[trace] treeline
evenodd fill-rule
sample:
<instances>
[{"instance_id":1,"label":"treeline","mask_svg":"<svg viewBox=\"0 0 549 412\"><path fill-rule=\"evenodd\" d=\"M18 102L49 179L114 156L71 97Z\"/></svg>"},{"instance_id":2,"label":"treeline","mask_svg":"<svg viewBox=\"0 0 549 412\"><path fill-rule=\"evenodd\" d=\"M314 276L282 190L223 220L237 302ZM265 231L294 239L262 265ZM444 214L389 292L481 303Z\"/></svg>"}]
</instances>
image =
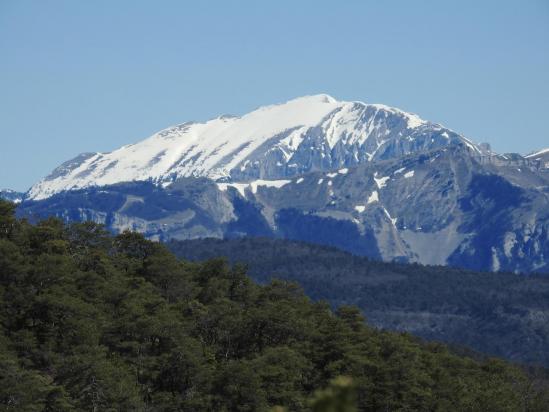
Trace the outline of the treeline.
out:
<instances>
[{"instance_id":1,"label":"treeline","mask_svg":"<svg viewBox=\"0 0 549 412\"><path fill-rule=\"evenodd\" d=\"M197 264L179 260L162 245L145 240L141 235L129 232L113 237L93 222L65 226L60 220L50 219L31 225L14 217L12 204L0 200L0 411L265 411L279 405L289 410L336 410L333 403L348 402L348 410L373 411L421 410L430 411L544 411L548 401L547 388L518 368L495 358L481 362L453 354L442 344L423 344L409 335L380 332L366 326L357 308L343 306L334 313L326 303L312 303L295 284L276 280L261 287L250 280L242 266L230 266L220 258Z\"/></svg>"}]
</instances>

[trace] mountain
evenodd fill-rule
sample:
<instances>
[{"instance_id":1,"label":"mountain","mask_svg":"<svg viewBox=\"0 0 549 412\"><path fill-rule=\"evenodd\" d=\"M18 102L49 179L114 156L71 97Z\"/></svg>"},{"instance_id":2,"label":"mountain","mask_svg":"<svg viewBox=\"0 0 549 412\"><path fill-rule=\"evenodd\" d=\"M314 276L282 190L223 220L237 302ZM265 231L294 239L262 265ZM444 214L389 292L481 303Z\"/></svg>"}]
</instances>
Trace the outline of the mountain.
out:
<instances>
[{"instance_id":1,"label":"mountain","mask_svg":"<svg viewBox=\"0 0 549 412\"><path fill-rule=\"evenodd\" d=\"M134 182L62 192L41 201L24 201L19 208L20 215L32 218L56 215L68 221L92 220L104 224L115 233L128 229L140 231L150 238L160 240L209 237L272 236L332 245L356 254L378 259L429 264L447 264L479 270L493 270L528 272L547 272L549 210L546 174L523 167L481 164L463 147L458 146L381 162L372 162L355 167L331 172L311 172L292 179L243 183L218 183L207 178L183 178L164 188L149 182Z\"/></svg>"},{"instance_id":2,"label":"mountain","mask_svg":"<svg viewBox=\"0 0 549 412\"><path fill-rule=\"evenodd\" d=\"M194 261L203 261L219 256L226 257L232 264L241 263L245 264L251 277L260 284L267 284L274 278L298 282L311 299L326 301L336 308L342 305L355 305L361 309L369 324L381 329L408 332L426 339L468 347L483 353L505 358L517 363L549 366L549 278L545 276L525 276L509 273L476 272L439 266L426 266L380 262L346 253L334 248L281 239L256 238L210 239L179 241L172 240L166 244L171 251L181 258Z\"/></svg>"},{"instance_id":3,"label":"mountain","mask_svg":"<svg viewBox=\"0 0 549 412\"><path fill-rule=\"evenodd\" d=\"M15 203L20 203L25 195L25 193L19 192L9 189L2 189L4 190L0 190L0 199L8 200Z\"/></svg>"},{"instance_id":4,"label":"mountain","mask_svg":"<svg viewBox=\"0 0 549 412\"><path fill-rule=\"evenodd\" d=\"M478 270L526 272L549 272L549 167L538 158L544 153L524 157L518 154L496 154L485 144L478 145L447 128L394 108L357 102L340 102L326 95L299 98L280 105L263 107L241 117L222 116L205 123L188 123L164 130L141 142L104 154L84 154L62 165L29 190L17 213L32 219L53 215L69 220L91 220L102 223L116 233L126 229L138 230L150 238L160 240L212 237L272 236L331 245L356 254L384 260L458 266Z\"/></svg>"},{"instance_id":5,"label":"mountain","mask_svg":"<svg viewBox=\"0 0 549 412\"><path fill-rule=\"evenodd\" d=\"M138 143L125 146L110 153L84 153L58 167L47 177L32 187L28 194L29 199L39 200L65 190L113 184L128 181L151 181L158 184L167 185L182 177L207 177L218 181L245 182L257 179L273 180L297 176L313 171L324 171L353 166L375 160L397 158L407 154L455 144L463 144L480 153L480 149L461 136L439 125L429 123L412 114L388 106L355 102L340 102L327 95L317 95L295 99L283 104L262 107L241 117L222 116L204 123L186 123L166 129Z\"/></svg>"}]
</instances>

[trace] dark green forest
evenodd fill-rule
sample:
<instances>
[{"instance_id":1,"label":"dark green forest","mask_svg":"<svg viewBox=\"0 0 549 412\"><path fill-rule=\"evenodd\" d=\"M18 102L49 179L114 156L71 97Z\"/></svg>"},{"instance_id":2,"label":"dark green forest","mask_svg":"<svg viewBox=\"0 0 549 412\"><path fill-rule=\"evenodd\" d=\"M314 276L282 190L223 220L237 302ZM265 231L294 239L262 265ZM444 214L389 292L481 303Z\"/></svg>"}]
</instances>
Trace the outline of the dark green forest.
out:
<instances>
[{"instance_id":1,"label":"dark green forest","mask_svg":"<svg viewBox=\"0 0 549 412\"><path fill-rule=\"evenodd\" d=\"M365 324L358 308L343 305L334 312L327 303L310 301L295 283L274 280L262 286L254 283L241 265L230 266L223 258L199 263L178 260L164 245L145 240L140 234L126 232L114 237L93 222L68 225L51 218L33 225L14 217L14 205L0 200L0 411L267 411L271 410L310 411L544 411L549 401L546 382L513 365L497 359L476 360L457 355L442 344L424 343L411 335L378 331Z\"/></svg>"},{"instance_id":2,"label":"dark green forest","mask_svg":"<svg viewBox=\"0 0 549 412\"><path fill-rule=\"evenodd\" d=\"M429 266L378 261L355 255L330 247L281 239L255 238L237 238L233 239L202 239L168 242L168 246L176 255L189 260L199 261L219 256L227 257L230 263L246 263L251 278L263 285L274 278L298 282L308 296L315 300L327 300L336 308L341 305L354 305L359 307L371 325L384 329L410 332L423 338L472 348L479 352L505 358L514 362L549 367L549 275L526 275L510 273L478 272L445 266Z\"/></svg>"}]
</instances>

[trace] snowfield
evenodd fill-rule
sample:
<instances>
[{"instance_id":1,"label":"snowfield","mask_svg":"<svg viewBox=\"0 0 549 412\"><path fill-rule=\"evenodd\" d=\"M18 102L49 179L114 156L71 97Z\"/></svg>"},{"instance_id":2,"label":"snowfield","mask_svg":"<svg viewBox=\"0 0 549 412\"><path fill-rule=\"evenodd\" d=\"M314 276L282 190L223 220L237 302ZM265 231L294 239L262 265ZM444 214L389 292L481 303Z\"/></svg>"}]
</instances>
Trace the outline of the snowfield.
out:
<instances>
[{"instance_id":1,"label":"snowfield","mask_svg":"<svg viewBox=\"0 0 549 412\"><path fill-rule=\"evenodd\" d=\"M325 94L297 98L282 104L266 106L239 117L223 116L201 123L189 122L165 129L138 143L124 146L109 153L83 154L63 164L29 190L28 198L35 200L43 199L61 191L133 181L150 181L165 186L181 177L206 177L220 182L247 183L258 180L277 180L294 177L312 170L332 170L334 174L346 174L350 166L380 158L395 157L425 148L451 144L448 136L469 146L470 142L453 132L423 120L417 116L389 106L356 102L339 101Z\"/></svg>"}]
</instances>

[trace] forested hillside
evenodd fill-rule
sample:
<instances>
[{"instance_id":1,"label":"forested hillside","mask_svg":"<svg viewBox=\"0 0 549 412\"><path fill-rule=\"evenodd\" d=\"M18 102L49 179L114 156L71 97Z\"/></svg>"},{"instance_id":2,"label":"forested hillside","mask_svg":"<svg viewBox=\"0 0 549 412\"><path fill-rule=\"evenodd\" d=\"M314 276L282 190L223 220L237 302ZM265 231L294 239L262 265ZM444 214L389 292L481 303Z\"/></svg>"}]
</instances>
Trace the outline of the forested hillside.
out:
<instances>
[{"instance_id":1,"label":"forested hillside","mask_svg":"<svg viewBox=\"0 0 549 412\"><path fill-rule=\"evenodd\" d=\"M506 358L517 362L549 366L549 275L519 275L511 273L476 272L448 267L385 263L349 254L333 248L281 239L242 238L225 240L211 239L169 242L168 246L174 253L186 259L203 260L216 256L225 256L232 262L247 263L250 277L261 283L269 282L272 277L299 282L308 296L316 300L327 300L335 307L343 304L359 306L370 324L385 329L409 332L427 339L468 346L482 352Z\"/></svg>"},{"instance_id":2,"label":"forested hillside","mask_svg":"<svg viewBox=\"0 0 549 412\"><path fill-rule=\"evenodd\" d=\"M355 403L360 411L424 410L429 411L545 411L548 400L546 383L503 361L494 359L479 361L455 355L441 344L424 344L409 335L377 331L365 325L358 310L344 305L334 313L326 303L313 303L293 284L278 280L261 286L251 282L242 266L230 266L219 258L202 263L181 262L162 245L145 240L141 235L129 232L113 237L92 222L64 226L59 220L49 219L34 225L15 219L12 204L0 200L0 411L268 411L278 404L292 411L325 410L339 389L350 404ZM336 380L328 391L317 392Z\"/></svg>"}]
</instances>

